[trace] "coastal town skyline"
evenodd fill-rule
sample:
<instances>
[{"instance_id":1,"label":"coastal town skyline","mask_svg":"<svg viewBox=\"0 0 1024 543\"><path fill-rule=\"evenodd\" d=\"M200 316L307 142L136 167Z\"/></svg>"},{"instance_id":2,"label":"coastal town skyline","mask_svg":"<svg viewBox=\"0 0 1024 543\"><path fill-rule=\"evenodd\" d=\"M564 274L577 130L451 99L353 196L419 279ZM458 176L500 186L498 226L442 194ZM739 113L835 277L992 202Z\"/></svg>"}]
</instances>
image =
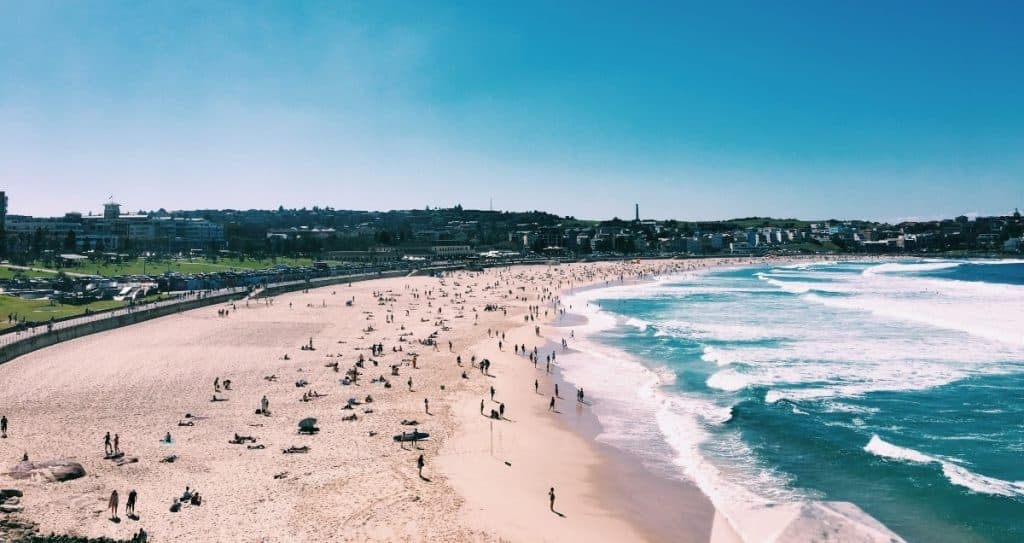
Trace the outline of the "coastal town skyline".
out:
<instances>
[{"instance_id":1,"label":"coastal town skyline","mask_svg":"<svg viewBox=\"0 0 1024 543\"><path fill-rule=\"evenodd\" d=\"M87 201L76 202L65 208L47 207L53 211L29 212L34 193L19 194L29 202L15 200L13 204L8 203L5 214L41 218L56 218L69 214L102 215L106 204L115 203L127 213L189 213L206 210L217 211L256 211L328 209L333 210L372 213L384 213L419 210L461 209L507 213L527 213L535 211L587 221L628 220L639 218L646 220L669 221L726 222L739 219L756 218L821 222L834 221L866 221L887 224L896 224L908 222L932 222L961 217L973 220L978 217L1011 215L1020 208L1012 202L1008 205L1004 202L999 209L988 212L973 210L962 210L948 215L936 212L921 215L899 214L892 217L854 216L802 216L782 214L758 213L747 215L733 214L713 217L687 214L686 210L681 210L675 214L653 216L648 214L646 204L622 202L607 215L589 216L571 212L563 213L542 207L508 208L499 206L491 199L479 206L467 205L460 201L442 204L431 202L418 206L369 208L338 205L326 201L302 202L290 206L279 203L248 207L228 204L223 206L203 205L196 201L184 202L185 206L175 207L158 202L148 205L140 205L136 202L125 202L112 193L105 199L93 198ZM6 194L13 194L8 188Z\"/></svg>"},{"instance_id":2,"label":"coastal town skyline","mask_svg":"<svg viewBox=\"0 0 1024 543\"><path fill-rule=\"evenodd\" d=\"M640 200L648 217L706 220L750 216L887 220L1003 214L1024 199L1024 112L1018 90L1024 85L1024 45L1015 26L1022 9L1015 3L989 2L976 6L942 2L840 6L808 2L777 9L746 2L734 6L664 5L629 11L609 4L434 6L399 2L387 11L356 5L226 5L99 2L87 5L5 4L0 33L4 48L20 52L0 59L0 174L9 192L23 194L11 211L39 217L89 209L109 193L133 208L259 208L322 205L354 209L414 209L431 206L542 210L589 219L628 215L630 203Z\"/></svg>"},{"instance_id":3,"label":"coastal town skyline","mask_svg":"<svg viewBox=\"0 0 1024 543\"><path fill-rule=\"evenodd\" d=\"M85 259L74 252L132 255L215 255L328 257L333 254L377 261L386 254L389 260L411 256L441 260L520 257L579 257L619 255L660 256L871 253L907 254L950 253L968 254L1019 253L1024 245L1024 225L1019 208L1001 216L963 215L923 221L909 220L892 223L864 220L802 220L795 218L750 217L711 221L642 218L640 204L633 204L633 216L597 220L557 215L541 210L518 211L464 208L460 206L380 211L337 209L327 206L263 209L132 210L108 197L101 213L71 211L57 217L36 217L10 213L7 193L0 190L0 256L19 263L41 258L51 260L61 251L59 261Z\"/></svg>"}]
</instances>

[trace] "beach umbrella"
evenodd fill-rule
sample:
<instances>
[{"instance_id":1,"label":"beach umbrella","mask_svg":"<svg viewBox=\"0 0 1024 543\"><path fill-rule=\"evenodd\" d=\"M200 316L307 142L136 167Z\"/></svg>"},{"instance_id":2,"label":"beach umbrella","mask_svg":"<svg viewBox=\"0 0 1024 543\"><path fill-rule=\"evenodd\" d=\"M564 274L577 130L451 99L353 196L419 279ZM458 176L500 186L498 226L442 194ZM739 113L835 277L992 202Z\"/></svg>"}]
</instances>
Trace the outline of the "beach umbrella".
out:
<instances>
[{"instance_id":1,"label":"beach umbrella","mask_svg":"<svg viewBox=\"0 0 1024 543\"><path fill-rule=\"evenodd\" d=\"M299 428L305 429L306 428L311 428L315 427L317 420L316 418L308 417L310 418L305 418L301 420L298 424Z\"/></svg>"}]
</instances>

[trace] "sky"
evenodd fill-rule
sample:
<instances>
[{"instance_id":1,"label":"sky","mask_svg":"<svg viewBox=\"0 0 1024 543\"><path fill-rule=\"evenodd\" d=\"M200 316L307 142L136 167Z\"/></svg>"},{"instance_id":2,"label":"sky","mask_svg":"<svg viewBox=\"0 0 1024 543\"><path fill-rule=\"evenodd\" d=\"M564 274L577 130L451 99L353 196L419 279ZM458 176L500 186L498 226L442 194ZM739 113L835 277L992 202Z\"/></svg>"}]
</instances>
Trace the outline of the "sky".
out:
<instances>
[{"instance_id":1,"label":"sky","mask_svg":"<svg viewBox=\"0 0 1024 543\"><path fill-rule=\"evenodd\" d=\"M111 195L127 210L156 209L313 207L382 210L433 206L545 211L582 218L630 217L637 202L643 218L714 219L753 216L891 220L1009 213L1024 201L1024 4L1016 1L682 2L527 1L415 2L0 1L0 190L7 190L10 213L46 216L99 210Z\"/></svg>"}]
</instances>

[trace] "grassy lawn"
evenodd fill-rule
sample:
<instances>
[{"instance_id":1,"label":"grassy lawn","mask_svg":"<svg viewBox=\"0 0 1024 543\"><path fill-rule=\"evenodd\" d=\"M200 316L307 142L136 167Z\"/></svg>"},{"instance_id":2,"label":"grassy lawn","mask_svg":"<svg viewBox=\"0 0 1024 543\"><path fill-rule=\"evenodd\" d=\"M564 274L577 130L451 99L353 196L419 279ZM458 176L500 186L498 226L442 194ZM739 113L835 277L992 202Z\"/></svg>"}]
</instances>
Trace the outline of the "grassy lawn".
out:
<instances>
[{"instance_id":1,"label":"grassy lawn","mask_svg":"<svg viewBox=\"0 0 1024 543\"><path fill-rule=\"evenodd\" d=\"M8 295L0 295L0 330L10 326L6 319L7 315L14 313L30 322L46 322L52 317L57 319L70 316L82 315L87 307L93 312L126 306L126 302L110 300L104 300L82 305L51 304L50 300L28 300Z\"/></svg>"},{"instance_id":2,"label":"grassy lawn","mask_svg":"<svg viewBox=\"0 0 1024 543\"><path fill-rule=\"evenodd\" d=\"M29 278L44 277L50 278L54 277L54 273L48 272L43 272L31 270L25 270L13 269L3 265L0 269L0 279L10 279L17 275L22 275Z\"/></svg>"},{"instance_id":3,"label":"grassy lawn","mask_svg":"<svg viewBox=\"0 0 1024 543\"><path fill-rule=\"evenodd\" d=\"M299 267L312 265L313 260L306 258L279 258L275 260L265 259L260 261L248 259L244 260L223 258L215 260L204 258L193 259L157 260L147 260L139 259L113 264L94 262L87 262L80 266L64 268L64 272L105 276L134 275L157 275L168 271L185 274L236 271L262 270L281 265ZM32 267L48 268L37 261Z\"/></svg>"}]
</instances>

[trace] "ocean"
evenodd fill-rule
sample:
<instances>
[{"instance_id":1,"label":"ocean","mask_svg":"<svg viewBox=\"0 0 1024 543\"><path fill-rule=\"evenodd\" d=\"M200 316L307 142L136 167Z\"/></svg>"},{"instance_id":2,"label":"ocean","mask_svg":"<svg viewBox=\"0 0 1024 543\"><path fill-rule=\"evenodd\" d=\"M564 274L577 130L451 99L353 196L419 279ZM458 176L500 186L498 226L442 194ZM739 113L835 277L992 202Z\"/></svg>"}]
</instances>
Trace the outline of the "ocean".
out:
<instances>
[{"instance_id":1,"label":"ocean","mask_svg":"<svg viewBox=\"0 0 1024 543\"><path fill-rule=\"evenodd\" d=\"M742 524L745 510L761 504L810 499L851 501L907 540L925 542L1024 541L1024 261L914 260L858 261L713 269L641 284L582 291L562 297L568 311L588 316L588 325L574 328L573 354L558 356L564 378L583 387L604 430L598 439L635 455L657 473L694 480L728 518Z\"/></svg>"}]
</instances>

